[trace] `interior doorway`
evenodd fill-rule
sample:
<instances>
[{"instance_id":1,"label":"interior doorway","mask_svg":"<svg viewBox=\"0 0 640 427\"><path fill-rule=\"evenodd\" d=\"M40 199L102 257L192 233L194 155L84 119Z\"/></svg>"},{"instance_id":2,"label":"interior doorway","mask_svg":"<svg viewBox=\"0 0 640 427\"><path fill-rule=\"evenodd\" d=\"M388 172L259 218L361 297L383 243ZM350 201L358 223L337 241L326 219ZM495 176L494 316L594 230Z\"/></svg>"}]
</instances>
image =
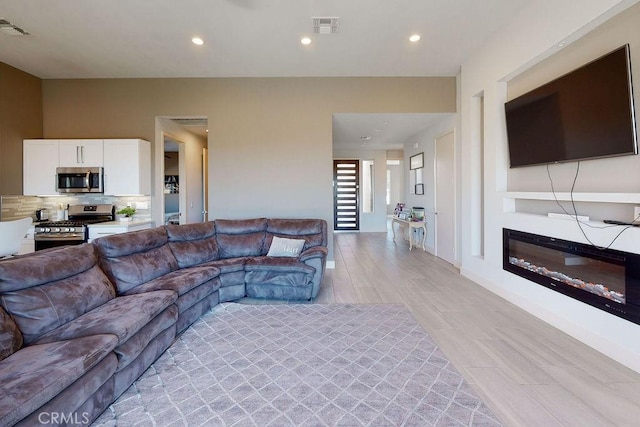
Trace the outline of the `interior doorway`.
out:
<instances>
[{"instance_id":1,"label":"interior doorway","mask_svg":"<svg viewBox=\"0 0 640 427\"><path fill-rule=\"evenodd\" d=\"M166 134L164 134L164 187L163 191L164 195L164 224L177 224L184 223L182 212L182 208L185 204L181 199L181 194L183 199L186 191L180 192L180 182L185 183L184 170L184 142L177 140Z\"/></svg>"},{"instance_id":2,"label":"interior doorway","mask_svg":"<svg viewBox=\"0 0 640 427\"><path fill-rule=\"evenodd\" d=\"M182 224L203 222L208 208L207 202L208 182L206 171L208 167L203 157L204 149L208 148L207 117L188 118L168 117L156 117L156 138L154 158L154 187L152 201L152 210L153 218L156 224L178 223ZM178 171L172 170L165 174L165 168L170 167L164 163L172 156L177 156ZM169 143L165 150L165 141Z\"/></svg>"}]
</instances>

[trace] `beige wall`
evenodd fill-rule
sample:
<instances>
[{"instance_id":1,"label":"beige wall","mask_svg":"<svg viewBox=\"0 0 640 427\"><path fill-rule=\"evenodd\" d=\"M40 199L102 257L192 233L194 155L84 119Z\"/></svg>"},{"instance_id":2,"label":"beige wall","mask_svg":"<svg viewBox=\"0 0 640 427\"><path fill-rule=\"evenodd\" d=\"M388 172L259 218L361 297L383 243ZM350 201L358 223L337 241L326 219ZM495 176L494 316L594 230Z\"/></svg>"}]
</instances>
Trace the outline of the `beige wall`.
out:
<instances>
[{"instance_id":1,"label":"beige wall","mask_svg":"<svg viewBox=\"0 0 640 427\"><path fill-rule=\"evenodd\" d=\"M0 195L22 195L22 140L29 138L41 138L43 133L42 124L42 81L38 78L0 62Z\"/></svg>"},{"instance_id":2,"label":"beige wall","mask_svg":"<svg viewBox=\"0 0 640 427\"><path fill-rule=\"evenodd\" d=\"M314 217L326 219L332 227L332 113L404 113L431 113L454 112L456 97L455 78L286 78L51 80L44 81L44 136L48 138L67 137L138 137L154 141L155 116L206 116L209 120L209 218L238 218L259 216Z\"/></svg>"}]
</instances>

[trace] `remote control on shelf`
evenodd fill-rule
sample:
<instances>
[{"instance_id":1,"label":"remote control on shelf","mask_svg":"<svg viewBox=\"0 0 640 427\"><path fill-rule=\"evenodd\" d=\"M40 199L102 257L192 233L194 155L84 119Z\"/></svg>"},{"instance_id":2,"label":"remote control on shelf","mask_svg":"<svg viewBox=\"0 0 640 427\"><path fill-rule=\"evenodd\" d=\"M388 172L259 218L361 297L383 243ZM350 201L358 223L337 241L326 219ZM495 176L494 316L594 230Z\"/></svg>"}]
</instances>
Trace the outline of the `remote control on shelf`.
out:
<instances>
[{"instance_id":1,"label":"remote control on shelf","mask_svg":"<svg viewBox=\"0 0 640 427\"><path fill-rule=\"evenodd\" d=\"M619 225L632 226L639 227L640 225L640 223L632 223L614 220L604 220L603 222L607 224Z\"/></svg>"}]
</instances>

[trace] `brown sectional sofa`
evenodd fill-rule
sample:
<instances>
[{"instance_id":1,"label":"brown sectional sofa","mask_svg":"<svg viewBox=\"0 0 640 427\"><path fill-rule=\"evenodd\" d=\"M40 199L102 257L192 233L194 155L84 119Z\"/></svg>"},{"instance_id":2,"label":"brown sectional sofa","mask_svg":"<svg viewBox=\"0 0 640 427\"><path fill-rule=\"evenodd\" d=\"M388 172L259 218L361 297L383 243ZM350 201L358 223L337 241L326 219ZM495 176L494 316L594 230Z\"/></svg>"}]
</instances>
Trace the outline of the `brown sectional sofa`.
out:
<instances>
[{"instance_id":1,"label":"brown sectional sofa","mask_svg":"<svg viewBox=\"0 0 640 427\"><path fill-rule=\"evenodd\" d=\"M177 335L220 301L231 301L245 297L308 300L317 296L324 273L327 251L327 226L325 220L305 219L253 219L249 220L218 220L200 224L162 226L152 229L100 238L89 244L51 249L0 261L0 426L23 425L88 425L137 379L171 344ZM274 236L305 241L299 256L267 256Z\"/></svg>"}]
</instances>

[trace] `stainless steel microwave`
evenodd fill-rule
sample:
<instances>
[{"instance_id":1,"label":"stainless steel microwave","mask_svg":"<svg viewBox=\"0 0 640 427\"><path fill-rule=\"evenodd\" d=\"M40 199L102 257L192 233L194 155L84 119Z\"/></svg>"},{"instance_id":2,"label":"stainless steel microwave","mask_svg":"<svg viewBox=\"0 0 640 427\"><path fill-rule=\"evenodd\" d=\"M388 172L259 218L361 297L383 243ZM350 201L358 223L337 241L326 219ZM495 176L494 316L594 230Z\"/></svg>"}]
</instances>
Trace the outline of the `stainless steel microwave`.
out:
<instances>
[{"instance_id":1,"label":"stainless steel microwave","mask_svg":"<svg viewBox=\"0 0 640 427\"><path fill-rule=\"evenodd\" d=\"M58 167L56 170L56 188L59 193L104 193L103 180L103 167Z\"/></svg>"}]
</instances>

